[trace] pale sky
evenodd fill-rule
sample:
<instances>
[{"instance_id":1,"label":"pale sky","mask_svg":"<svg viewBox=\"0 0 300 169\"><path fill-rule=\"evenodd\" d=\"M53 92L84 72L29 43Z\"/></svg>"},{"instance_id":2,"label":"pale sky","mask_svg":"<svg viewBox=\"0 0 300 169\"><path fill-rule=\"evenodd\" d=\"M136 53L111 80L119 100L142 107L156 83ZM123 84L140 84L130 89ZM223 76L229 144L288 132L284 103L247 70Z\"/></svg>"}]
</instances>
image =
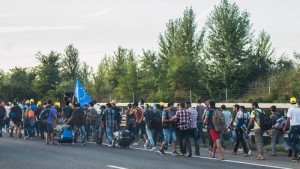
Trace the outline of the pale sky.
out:
<instances>
[{"instance_id":1,"label":"pale sky","mask_svg":"<svg viewBox=\"0 0 300 169\"><path fill-rule=\"evenodd\" d=\"M197 22L199 30L203 26L208 14L220 0L105 0L0 0L0 69L7 71L15 66L22 67L30 67L38 64L35 55L39 50L44 54L48 53L52 50L63 53L66 46L72 43L80 52L80 60L88 63L95 70L105 54L112 54L120 44L124 48L132 49L139 55L143 49L152 49L158 52L158 35L165 31L168 20L177 18L183 16L183 11L188 7L192 7L197 15ZM290 54L294 51L300 52L300 0L235 0L241 10L246 10L252 14L250 18L256 35L263 29L271 35L273 45L276 49L276 55L279 56L283 53Z\"/></svg>"}]
</instances>

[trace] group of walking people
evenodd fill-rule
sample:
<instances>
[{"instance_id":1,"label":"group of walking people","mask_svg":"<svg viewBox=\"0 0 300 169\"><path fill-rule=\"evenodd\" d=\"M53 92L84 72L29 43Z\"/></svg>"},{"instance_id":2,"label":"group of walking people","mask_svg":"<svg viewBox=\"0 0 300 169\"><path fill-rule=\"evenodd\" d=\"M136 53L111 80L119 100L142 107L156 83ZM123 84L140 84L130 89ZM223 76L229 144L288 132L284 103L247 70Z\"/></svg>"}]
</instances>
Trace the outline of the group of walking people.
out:
<instances>
[{"instance_id":1,"label":"group of walking people","mask_svg":"<svg viewBox=\"0 0 300 169\"><path fill-rule=\"evenodd\" d=\"M276 156L276 146L277 141L288 153L290 157L294 153L293 161L298 161L300 157L299 152L300 120L300 109L295 98L293 96L290 100L291 106L288 110L286 119L283 114L278 113L275 105L270 108L271 115L266 114L262 109L260 109L257 102L251 103L251 112L248 112L245 107L235 104L232 111L227 110L225 105L222 105L220 109L216 108L216 103L211 100L207 100L202 106L201 99L197 99L197 104L194 108L191 102L189 101L175 105L171 102L166 105L162 104L147 104L142 100L128 105L124 112L117 106L116 100L113 100L105 105L100 105L95 102L91 102L83 106L78 103L74 103L66 102L66 104L62 109L59 102L53 103L50 99L42 105L41 101L36 104L33 99L21 103L16 98L12 104L0 101L0 127L1 125L0 138L2 135L2 127L6 129L10 137L13 137L15 133L19 138L30 139L40 137L45 140L45 144L55 144L54 138L57 125L68 125L72 128L74 137L73 144L77 144L77 137L81 135L81 145L85 145L87 141L92 141L101 145L105 136L107 137L109 147L113 146L114 136L113 132L121 130L121 126L123 115L126 120L125 128L133 134L134 141L133 146L138 146L143 140L145 149L157 150L160 154L165 155L165 151L171 144L172 155L177 156L200 156L200 149L199 140L202 140L203 147L207 147L211 157L215 158L217 150L219 154L218 160L223 160L225 146L224 139L234 143L232 154L236 155L241 145L244 158L251 155L251 148L250 143L251 139L250 132L253 129L256 148L258 156L256 160L265 160L265 156L263 144L264 140L264 133L268 134L271 138L271 142L272 152L269 156ZM269 116L271 124L271 128L266 128L267 120ZM285 140L284 133L289 130L287 142ZM192 151L191 139L194 146L194 155ZM203 131L203 127L207 129L207 134Z\"/></svg>"}]
</instances>

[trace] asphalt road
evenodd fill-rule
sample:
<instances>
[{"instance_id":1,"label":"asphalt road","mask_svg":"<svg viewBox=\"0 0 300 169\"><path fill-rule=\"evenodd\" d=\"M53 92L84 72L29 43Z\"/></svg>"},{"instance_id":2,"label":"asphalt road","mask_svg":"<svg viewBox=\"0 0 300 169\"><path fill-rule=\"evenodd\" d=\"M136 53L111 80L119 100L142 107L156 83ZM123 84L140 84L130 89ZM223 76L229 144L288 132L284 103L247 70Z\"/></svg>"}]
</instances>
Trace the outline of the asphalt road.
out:
<instances>
[{"instance_id":1,"label":"asphalt road","mask_svg":"<svg viewBox=\"0 0 300 169\"><path fill-rule=\"evenodd\" d=\"M39 139L31 140L25 140L18 138L8 138L6 134L0 139L0 168L3 169L84 169L110 169L114 168L123 169L183 169L228 169L254 169L275 168L276 164L272 164L268 163L260 165L257 161L250 160L249 162L238 159L232 160L228 156L228 161L221 161L209 158L202 153L204 155L200 157L191 157L193 158L178 156L174 157L169 154L164 156L159 154L157 151L146 151L135 148L126 149L118 148L110 148L104 145L100 146L92 143L82 146L80 144L71 146L65 145L45 145L44 142ZM276 168L300 168L299 162L290 165Z\"/></svg>"}]
</instances>

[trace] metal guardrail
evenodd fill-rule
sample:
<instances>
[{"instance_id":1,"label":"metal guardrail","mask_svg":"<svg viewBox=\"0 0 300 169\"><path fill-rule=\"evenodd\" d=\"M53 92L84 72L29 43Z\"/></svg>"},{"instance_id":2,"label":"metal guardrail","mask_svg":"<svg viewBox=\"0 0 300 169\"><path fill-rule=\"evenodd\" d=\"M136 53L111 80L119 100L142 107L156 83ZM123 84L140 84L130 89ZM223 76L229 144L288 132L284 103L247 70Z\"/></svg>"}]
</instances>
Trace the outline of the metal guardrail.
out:
<instances>
[{"instance_id":1,"label":"metal guardrail","mask_svg":"<svg viewBox=\"0 0 300 169\"><path fill-rule=\"evenodd\" d=\"M287 103L259 103L259 107L263 109L268 109L272 106L274 105L278 108L276 109L287 109L291 107L291 104ZM234 106L232 105L239 104L241 107L241 105L246 107L247 108L251 108L251 103L216 103L216 107L221 107L221 105L225 105L227 108L231 108ZM129 103L117 103L118 108L119 107L123 107L126 108ZM194 108L197 104L196 103L192 103L192 105ZM105 103L99 103L97 104L103 105L107 104ZM153 105L153 103L148 103L151 105ZM167 104L168 103L165 103L165 107ZM174 105L176 106L177 104L175 103ZM204 105L204 103L201 104Z\"/></svg>"}]
</instances>

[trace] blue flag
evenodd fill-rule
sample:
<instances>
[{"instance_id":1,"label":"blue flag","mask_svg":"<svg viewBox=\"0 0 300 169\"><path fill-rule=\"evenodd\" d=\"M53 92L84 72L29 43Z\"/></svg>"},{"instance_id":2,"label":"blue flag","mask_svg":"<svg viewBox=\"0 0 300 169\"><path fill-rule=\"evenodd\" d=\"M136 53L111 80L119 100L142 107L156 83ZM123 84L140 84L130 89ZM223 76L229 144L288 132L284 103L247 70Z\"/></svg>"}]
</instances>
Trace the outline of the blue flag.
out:
<instances>
[{"instance_id":1,"label":"blue flag","mask_svg":"<svg viewBox=\"0 0 300 169\"><path fill-rule=\"evenodd\" d=\"M87 104L92 101L92 100L90 96L85 89L79 80L76 80L74 91L74 97L78 98L77 99L77 102L80 103L80 107L82 107L86 104Z\"/></svg>"}]
</instances>

